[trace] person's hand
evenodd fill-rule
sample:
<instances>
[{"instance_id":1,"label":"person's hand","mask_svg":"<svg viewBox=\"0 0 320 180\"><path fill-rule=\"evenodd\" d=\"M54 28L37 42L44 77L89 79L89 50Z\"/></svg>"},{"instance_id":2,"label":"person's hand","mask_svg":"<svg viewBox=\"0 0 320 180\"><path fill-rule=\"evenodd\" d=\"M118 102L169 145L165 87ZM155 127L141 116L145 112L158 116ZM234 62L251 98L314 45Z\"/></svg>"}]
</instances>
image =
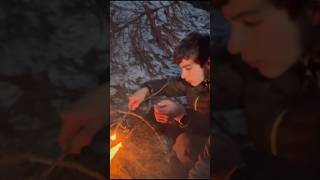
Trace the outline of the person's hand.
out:
<instances>
[{"instance_id":1,"label":"person's hand","mask_svg":"<svg viewBox=\"0 0 320 180\"><path fill-rule=\"evenodd\" d=\"M139 106L143 100L144 100L147 95L149 91L148 88L144 87L145 88L142 88L138 90L133 94L129 97L129 99L128 106L129 110L134 110L139 107Z\"/></svg>"},{"instance_id":2,"label":"person's hand","mask_svg":"<svg viewBox=\"0 0 320 180\"><path fill-rule=\"evenodd\" d=\"M82 148L90 144L92 140L95 135L103 126L105 120L107 108L106 105L107 101L106 96L106 85L92 91L74 103L69 108L60 114L62 121L62 127L58 139L58 143L63 150L68 153L76 154L80 153Z\"/></svg>"},{"instance_id":3,"label":"person's hand","mask_svg":"<svg viewBox=\"0 0 320 180\"><path fill-rule=\"evenodd\" d=\"M154 113L156 121L160 123L168 123L169 119L173 119L177 121L181 121L180 120L186 113L185 109L182 105L171 100L163 100L161 101L155 105L154 106Z\"/></svg>"}]
</instances>

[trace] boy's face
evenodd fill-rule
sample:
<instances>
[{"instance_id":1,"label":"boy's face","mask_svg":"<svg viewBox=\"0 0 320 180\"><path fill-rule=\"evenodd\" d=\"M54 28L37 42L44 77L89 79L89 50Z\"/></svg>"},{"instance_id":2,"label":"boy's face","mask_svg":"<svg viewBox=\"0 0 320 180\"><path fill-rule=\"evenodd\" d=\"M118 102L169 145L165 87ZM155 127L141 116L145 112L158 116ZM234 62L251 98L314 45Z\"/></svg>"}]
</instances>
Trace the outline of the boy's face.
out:
<instances>
[{"instance_id":1,"label":"boy's face","mask_svg":"<svg viewBox=\"0 0 320 180\"><path fill-rule=\"evenodd\" d=\"M292 20L285 9L277 9L267 0L230 0L222 9L223 14L230 24L230 35L228 43L228 49L231 54L240 54L245 63L252 67L257 69L262 75L268 78L275 78L279 76L298 60L302 52L300 32L299 27L297 22Z\"/></svg>"},{"instance_id":2,"label":"boy's face","mask_svg":"<svg viewBox=\"0 0 320 180\"><path fill-rule=\"evenodd\" d=\"M197 86L202 82L205 80L205 68L208 68L206 67L210 65L209 64L202 67L201 68L200 64L193 62L195 61L191 58L189 59L183 59L179 65L179 66L181 70L181 78L188 82L189 84L193 86Z\"/></svg>"}]
</instances>

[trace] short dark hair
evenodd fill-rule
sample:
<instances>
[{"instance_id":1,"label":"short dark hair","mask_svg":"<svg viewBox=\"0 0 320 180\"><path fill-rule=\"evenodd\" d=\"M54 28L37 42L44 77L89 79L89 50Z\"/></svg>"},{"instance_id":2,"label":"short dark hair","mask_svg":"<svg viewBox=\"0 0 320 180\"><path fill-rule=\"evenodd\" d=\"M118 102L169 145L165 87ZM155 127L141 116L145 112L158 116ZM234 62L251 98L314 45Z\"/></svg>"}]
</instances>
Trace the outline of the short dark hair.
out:
<instances>
[{"instance_id":1,"label":"short dark hair","mask_svg":"<svg viewBox=\"0 0 320 180\"><path fill-rule=\"evenodd\" d=\"M317 0L266 0L279 9L284 9L287 11L290 18L298 22L300 25L304 53L307 54L311 52L319 50L320 46L320 24L313 24L312 19L309 14L312 11L320 11L320 2ZM213 7L217 10L221 10L222 7L227 4L231 0L211 0Z\"/></svg>"},{"instance_id":2,"label":"short dark hair","mask_svg":"<svg viewBox=\"0 0 320 180\"><path fill-rule=\"evenodd\" d=\"M304 8L304 5L314 0L267 0L277 8L282 9L286 9L291 17L294 18L298 17L302 12ZM213 7L217 9L221 9L224 5L228 4L230 0L211 0Z\"/></svg>"},{"instance_id":3,"label":"short dark hair","mask_svg":"<svg viewBox=\"0 0 320 180\"><path fill-rule=\"evenodd\" d=\"M176 48L173 55L174 62L179 65L183 59L188 59L193 58L194 61L202 66L207 63L210 56L210 36L207 34L203 34L196 32L192 32L186 36L180 43Z\"/></svg>"}]
</instances>

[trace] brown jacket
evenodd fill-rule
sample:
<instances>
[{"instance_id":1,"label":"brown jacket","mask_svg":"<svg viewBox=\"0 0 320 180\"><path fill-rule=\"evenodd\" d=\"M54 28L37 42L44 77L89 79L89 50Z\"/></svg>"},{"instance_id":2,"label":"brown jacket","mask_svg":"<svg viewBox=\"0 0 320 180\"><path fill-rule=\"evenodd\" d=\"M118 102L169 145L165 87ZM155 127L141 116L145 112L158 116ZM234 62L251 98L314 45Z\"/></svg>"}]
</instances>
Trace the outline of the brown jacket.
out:
<instances>
[{"instance_id":1,"label":"brown jacket","mask_svg":"<svg viewBox=\"0 0 320 180\"><path fill-rule=\"evenodd\" d=\"M142 84L142 87L147 87L152 94L158 91L162 86L167 85L157 96L161 96L176 97L183 96L187 97L187 114L183 121L188 122L188 127L187 125L186 130L195 132L199 134L206 135L210 134L210 122L209 118L210 102L210 83L206 82L202 83L196 87L190 85L179 77L176 77L168 79L154 80L146 82L147 83Z\"/></svg>"},{"instance_id":2,"label":"brown jacket","mask_svg":"<svg viewBox=\"0 0 320 180\"><path fill-rule=\"evenodd\" d=\"M316 164L319 162L320 142L320 90L316 88L305 88L304 83L305 68L300 64L296 64L281 76L275 79L266 79L260 76L259 73L242 63L239 60L228 64L221 65L214 75L215 79L213 108L215 111L240 108L244 110L247 120L248 138L253 144L256 151L267 156L272 156L283 160L293 165L309 167L305 169L318 168Z\"/></svg>"}]
</instances>

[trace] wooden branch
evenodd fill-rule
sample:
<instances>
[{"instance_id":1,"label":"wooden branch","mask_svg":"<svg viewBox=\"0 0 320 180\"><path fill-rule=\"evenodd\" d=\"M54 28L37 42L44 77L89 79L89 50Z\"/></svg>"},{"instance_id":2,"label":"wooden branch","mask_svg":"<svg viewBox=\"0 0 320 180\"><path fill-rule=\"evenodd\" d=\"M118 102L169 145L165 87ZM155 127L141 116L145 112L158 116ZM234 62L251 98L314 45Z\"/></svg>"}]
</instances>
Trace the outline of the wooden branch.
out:
<instances>
[{"instance_id":1,"label":"wooden branch","mask_svg":"<svg viewBox=\"0 0 320 180\"><path fill-rule=\"evenodd\" d=\"M117 33L128 27L130 25L134 23L140 19L144 16L148 14L146 13L153 13L161 9L166 8L167 8L176 4L177 4L177 2L173 2L169 4L170 5L160 7L152 10L153 11L147 12L145 11L141 13L141 14L134 18L133 19L122 26L118 27L117 29L110 33Z\"/></svg>"}]
</instances>

